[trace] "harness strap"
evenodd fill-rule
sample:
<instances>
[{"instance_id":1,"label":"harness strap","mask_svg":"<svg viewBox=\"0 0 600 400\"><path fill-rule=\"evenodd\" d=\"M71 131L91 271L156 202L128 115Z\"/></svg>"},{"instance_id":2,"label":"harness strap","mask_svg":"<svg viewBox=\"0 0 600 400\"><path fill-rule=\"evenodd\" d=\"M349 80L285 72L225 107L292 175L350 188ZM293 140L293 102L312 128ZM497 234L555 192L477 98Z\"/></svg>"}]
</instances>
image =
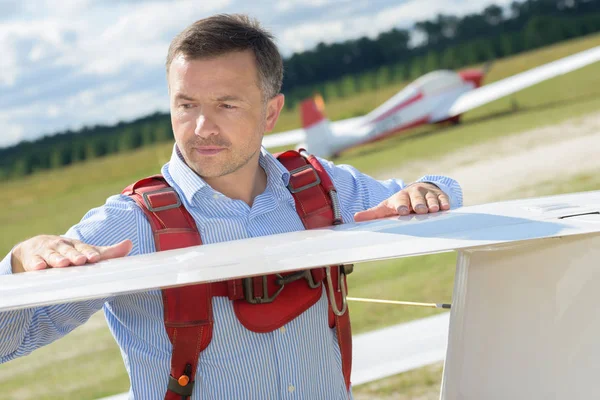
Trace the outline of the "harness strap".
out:
<instances>
[{"instance_id":1,"label":"harness strap","mask_svg":"<svg viewBox=\"0 0 600 400\"><path fill-rule=\"evenodd\" d=\"M297 152L292 150L276 155L277 159L290 171L290 181L288 187L294 198L297 211L306 229L311 229L341 224L342 219L336 190L329 176L317 158L301 149ZM336 266L327 268L331 279L326 279L325 281L329 303L328 320L331 328L335 327L342 361L342 370L347 390L350 390L350 379L352 363L352 341L350 320L345 297L347 290L345 266ZM334 313L334 307L342 312Z\"/></svg>"},{"instance_id":2,"label":"harness strap","mask_svg":"<svg viewBox=\"0 0 600 400\"><path fill-rule=\"evenodd\" d=\"M166 400L184 400L191 396L195 381L195 376L200 353L207 347L211 340L213 323L211 285L199 284L195 285L163 289L162 294L164 309L165 328L173 347L168 388L165 396ZM202 244L201 239L194 220L181 204L179 197L160 175L141 180L126 188L122 193L131 197L141 208L149 220L153 230L157 251L181 248ZM192 306L204 303L206 306Z\"/></svg>"},{"instance_id":3,"label":"harness strap","mask_svg":"<svg viewBox=\"0 0 600 400\"><path fill-rule=\"evenodd\" d=\"M336 191L328 175L316 157L306 154L304 150L296 151L291 150L276 155L277 159L286 167L290 173L288 188L294 198L298 214L306 229L311 229L335 225L342 223Z\"/></svg>"},{"instance_id":4,"label":"harness strap","mask_svg":"<svg viewBox=\"0 0 600 400\"><path fill-rule=\"evenodd\" d=\"M256 279L246 282L242 279L172 288L162 290L164 309L165 328L173 347L169 380L165 400L186 400L191 396L195 382L195 376L200 354L210 343L213 329L212 296L227 296L231 300L245 300L244 283L252 285L254 296L258 297L269 296L265 291L282 284L292 285L287 292L283 291L284 297L294 291L292 286L302 283L292 274L283 276L267 276L269 285L263 287L263 279ZM169 186L161 175L156 175L141 180L127 187L122 193L135 200L147 217L152 227L157 251L201 245L202 241L193 218L183 206L175 190ZM294 198L298 214L307 230L342 223L337 193L326 171L314 156L294 151L288 151L276 156L290 172L289 189ZM349 390L352 353L350 322L345 299L346 287L346 274L343 266L312 269L305 278L310 288L317 288L323 281L326 285L329 304L328 321L331 328L336 327L342 362L342 371L347 389ZM243 306L243 301L235 301L234 306ZM306 302L308 306L316 301L316 297Z\"/></svg>"}]
</instances>

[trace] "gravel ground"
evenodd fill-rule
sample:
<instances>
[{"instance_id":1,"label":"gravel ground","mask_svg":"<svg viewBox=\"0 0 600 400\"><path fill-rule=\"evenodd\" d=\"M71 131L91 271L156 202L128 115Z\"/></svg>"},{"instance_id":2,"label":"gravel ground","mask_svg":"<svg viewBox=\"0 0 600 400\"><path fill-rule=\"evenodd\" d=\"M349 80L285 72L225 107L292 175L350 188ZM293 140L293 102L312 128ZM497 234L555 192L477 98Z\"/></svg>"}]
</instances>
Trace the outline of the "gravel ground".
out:
<instances>
[{"instance_id":1,"label":"gravel ground","mask_svg":"<svg viewBox=\"0 0 600 400\"><path fill-rule=\"evenodd\" d=\"M420 161L407 164L398 169L379 174L379 178L394 176L410 181L428 173L447 175L455 179L462 185L464 196L464 205L470 205L503 200L505 196L520 188L555 179L565 180L573 176L594 171L600 171L600 112L571 120L560 124L537 129L461 149L436 160L425 162Z\"/></svg>"}]
</instances>

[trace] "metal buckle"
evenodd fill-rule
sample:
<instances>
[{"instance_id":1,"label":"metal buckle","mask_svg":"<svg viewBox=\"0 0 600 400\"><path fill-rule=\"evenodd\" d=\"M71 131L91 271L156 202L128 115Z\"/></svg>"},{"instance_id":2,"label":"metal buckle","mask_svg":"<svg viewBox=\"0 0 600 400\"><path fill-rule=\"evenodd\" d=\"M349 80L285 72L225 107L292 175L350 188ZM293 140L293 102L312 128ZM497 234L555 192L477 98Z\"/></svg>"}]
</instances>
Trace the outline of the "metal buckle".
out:
<instances>
[{"instance_id":1,"label":"metal buckle","mask_svg":"<svg viewBox=\"0 0 600 400\"><path fill-rule=\"evenodd\" d=\"M320 287L322 282L315 282L310 270L303 270L305 271L300 271L292 274L281 277L276 280L276 283L282 286L286 284L289 284L300 279L304 278L311 289L314 289Z\"/></svg>"},{"instance_id":2,"label":"metal buckle","mask_svg":"<svg viewBox=\"0 0 600 400\"><path fill-rule=\"evenodd\" d=\"M334 314L337 316L342 316L346 312L347 308L347 294L346 287L343 281L342 276L346 274L344 266L338 266L339 270L338 275L338 287L342 294L342 309L340 310L337 305L334 292L331 274L331 265L325 268L327 283L330 305Z\"/></svg>"},{"instance_id":3,"label":"metal buckle","mask_svg":"<svg viewBox=\"0 0 600 400\"><path fill-rule=\"evenodd\" d=\"M291 171L290 172L290 180L287 186L288 190L292 193L296 193L321 184L320 178L317 172L311 164L307 164ZM296 174L304 171L308 169L312 169L316 179L315 182L310 183L296 189L291 186L292 177Z\"/></svg>"},{"instance_id":4,"label":"metal buckle","mask_svg":"<svg viewBox=\"0 0 600 400\"><path fill-rule=\"evenodd\" d=\"M246 301L252 304L262 304L271 303L281 292L285 286L285 282L281 282L283 278L280 274L274 275L280 279L276 279L276 283L280 285L279 289L270 297L268 293L267 276L262 276L263 293L263 297L257 297L254 295L253 280L255 278L244 278L243 281L244 296Z\"/></svg>"},{"instance_id":5,"label":"metal buckle","mask_svg":"<svg viewBox=\"0 0 600 400\"><path fill-rule=\"evenodd\" d=\"M167 188L159 189L158 190L150 191L142 193L142 196L148 210L152 212L157 212L166 210L180 207L182 203L179 197L174 189L170 187ZM149 196L153 194L164 193L166 192L173 192L177 201L175 204L165 205L167 206L158 207L154 208L151 204Z\"/></svg>"}]
</instances>

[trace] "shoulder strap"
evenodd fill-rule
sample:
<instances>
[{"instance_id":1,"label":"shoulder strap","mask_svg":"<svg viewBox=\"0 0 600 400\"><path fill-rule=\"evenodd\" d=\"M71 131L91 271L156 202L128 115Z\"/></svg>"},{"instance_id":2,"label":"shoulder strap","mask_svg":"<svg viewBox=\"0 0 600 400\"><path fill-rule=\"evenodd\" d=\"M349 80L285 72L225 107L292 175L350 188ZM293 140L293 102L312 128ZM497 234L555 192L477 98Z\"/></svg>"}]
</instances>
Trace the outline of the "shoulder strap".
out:
<instances>
[{"instance_id":1,"label":"shoulder strap","mask_svg":"<svg viewBox=\"0 0 600 400\"><path fill-rule=\"evenodd\" d=\"M288 187L295 201L297 211L306 229L311 229L340 224L342 220L337 192L329 176L317 158L307 153L303 148L298 151L287 151L276 155L277 159L290 171L290 181ZM342 364L342 371L347 389L350 390L350 382L352 362L352 341L350 320L345 297L347 290L346 275L344 266L336 266L334 267L326 267L327 278L326 282L329 305L329 325L336 328L338 342L340 349ZM342 304L341 311L337 304Z\"/></svg>"},{"instance_id":2,"label":"shoulder strap","mask_svg":"<svg viewBox=\"0 0 600 400\"><path fill-rule=\"evenodd\" d=\"M340 224L342 220L337 192L329 176L316 157L307 153L303 148L298 151L290 150L276 155L277 159L289 170L290 176L288 187L295 200L297 211L306 229L311 229Z\"/></svg>"},{"instance_id":3,"label":"shoulder strap","mask_svg":"<svg viewBox=\"0 0 600 400\"><path fill-rule=\"evenodd\" d=\"M208 346L212 337L213 321L211 299L211 287L207 284L162 289L165 327L173 347L168 388L165 396L166 400L183 400L192 395L196 370L200 352ZM177 193L159 174L141 180L127 187L122 193L132 198L141 208L150 222L153 231L157 252L203 244L193 218L183 206Z\"/></svg>"}]
</instances>

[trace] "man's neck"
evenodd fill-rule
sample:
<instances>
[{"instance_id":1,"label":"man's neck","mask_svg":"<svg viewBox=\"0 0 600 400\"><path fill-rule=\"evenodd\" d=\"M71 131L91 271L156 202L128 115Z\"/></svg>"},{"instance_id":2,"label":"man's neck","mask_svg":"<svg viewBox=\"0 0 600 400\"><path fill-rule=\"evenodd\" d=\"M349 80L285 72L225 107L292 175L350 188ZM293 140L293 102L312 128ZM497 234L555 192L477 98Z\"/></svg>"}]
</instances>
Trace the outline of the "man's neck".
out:
<instances>
[{"instance_id":1,"label":"man's neck","mask_svg":"<svg viewBox=\"0 0 600 400\"><path fill-rule=\"evenodd\" d=\"M224 176L213 178L204 178L205 182L211 186L215 190L232 199L242 200L251 207L256 197L265 191L267 183L267 176L265 171L260 165L258 161L259 154L254 157L246 165L233 173Z\"/></svg>"}]
</instances>

